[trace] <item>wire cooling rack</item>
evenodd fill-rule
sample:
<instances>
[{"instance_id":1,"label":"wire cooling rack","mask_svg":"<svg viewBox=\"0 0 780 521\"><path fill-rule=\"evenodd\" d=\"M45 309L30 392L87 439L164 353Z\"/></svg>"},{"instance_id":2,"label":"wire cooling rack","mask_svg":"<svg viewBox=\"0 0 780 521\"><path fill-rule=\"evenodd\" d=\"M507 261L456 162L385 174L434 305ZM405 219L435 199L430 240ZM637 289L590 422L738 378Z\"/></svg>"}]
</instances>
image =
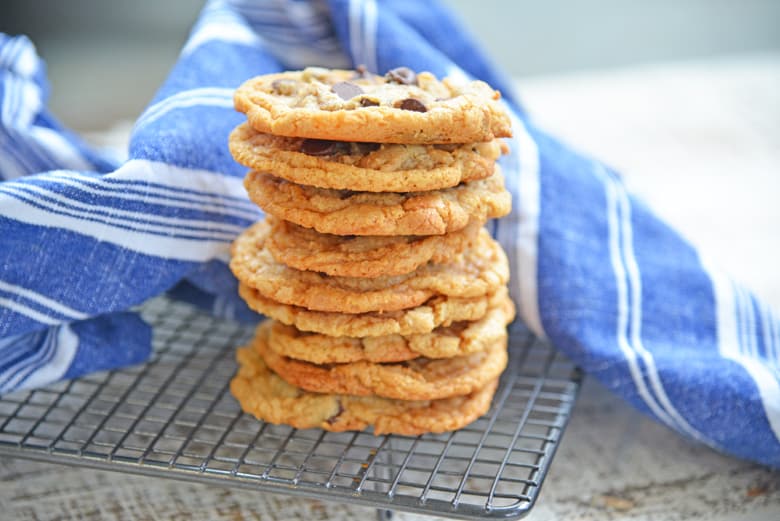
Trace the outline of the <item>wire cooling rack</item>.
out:
<instances>
[{"instance_id":1,"label":"wire cooling rack","mask_svg":"<svg viewBox=\"0 0 780 521\"><path fill-rule=\"evenodd\" d=\"M94 375L32 391L10 394L0 398L0 454L43 461L297 495L456 518L519 518L531 509L565 427L580 384L580 374L568 360L521 328L513 328L510 338L510 361L489 413L467 427L451 433L415 437L375 436L369 432L331 433L317 429L301 430L260 422L242 412L227 388L236 369L233 350L251 337L251 328L212 318L187 305L158 297L145 305L141 313L154 327L154 356L148 364Z\"/></svg>"}]
</instances>

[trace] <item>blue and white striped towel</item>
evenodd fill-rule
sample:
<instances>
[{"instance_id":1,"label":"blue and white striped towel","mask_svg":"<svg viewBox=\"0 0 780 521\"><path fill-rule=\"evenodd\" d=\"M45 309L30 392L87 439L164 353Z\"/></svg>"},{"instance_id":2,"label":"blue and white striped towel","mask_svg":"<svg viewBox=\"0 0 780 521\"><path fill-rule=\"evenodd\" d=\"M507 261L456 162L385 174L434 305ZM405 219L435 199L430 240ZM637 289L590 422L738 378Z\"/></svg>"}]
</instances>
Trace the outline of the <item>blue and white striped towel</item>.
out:
<instances>
[{"instance_id":1,"label":"blue and white striped towel","mask_svg":"<svg viewBox=\"0 0 780 521\"><path fill-rule=\"evenodd\" d=\"M509 84L487 61L446 9L434 2L409 0L251 1L208 2L171 74L133 128L129 162L115 166L60 127L45 108L46 90L43 66L24 37L0 39L0 389L5 392L145 360L150 348L150 330L129 308L165 291L197 302L224 316L251 316L236 297L236 285L225 264L230 239L259 217L258 209L247 200L240 181L245 169L231 160L226 145L228 132L244 118L232 110L232 90L252 75L313 65L340 67L362 64L379 73L403 65L437 74L478 77L501 89L514 115L513 153L502 161L515 210L493 229L508 252L513 270L512 293L524 322L537 333L548 337L580 366L643 411L684 435L721 451L774 466L780 466L780 324L770 310L707 263L697 251L629 194L617 175L602 164L578 155L532 125L510 93Z\"/></svg>"}]
</instances>

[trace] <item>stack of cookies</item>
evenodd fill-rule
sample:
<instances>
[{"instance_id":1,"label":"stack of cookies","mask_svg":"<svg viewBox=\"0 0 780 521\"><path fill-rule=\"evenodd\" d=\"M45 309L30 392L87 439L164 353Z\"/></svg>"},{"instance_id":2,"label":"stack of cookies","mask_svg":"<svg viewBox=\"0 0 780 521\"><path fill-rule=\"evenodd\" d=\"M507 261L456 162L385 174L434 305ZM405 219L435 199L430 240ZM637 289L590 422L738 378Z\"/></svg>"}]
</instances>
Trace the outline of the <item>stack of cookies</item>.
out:
<instances>
[{"instance_id":1,"label":"stack of cookies","mask_svg":"<svg viewBox=\"0 0 780 521\"><path fill-rule=\"evenodd\" d=\"M506 149L501 138L511 135L509 119L498 103L499 94L483 82L458 83L400 67L381 77L364 71L309 69L257 77L240 86L235 95L236 106L249 119L232 132L229 145L234 158L251 169L244 181L250 197L268 216L244 232L233 244L231 268L240 282L240 295L251 308L271 318L260 325L251 344L238 350L239 371L230 388L244 410L265 421L337 431L373 428L375 433L417 434L458 429L486 412L507 361L507 327L515 312L506 288L510 273L504 252L483 227L487 220L508 214L512 202L496 160Z\"/></svg>"}]
</instances>

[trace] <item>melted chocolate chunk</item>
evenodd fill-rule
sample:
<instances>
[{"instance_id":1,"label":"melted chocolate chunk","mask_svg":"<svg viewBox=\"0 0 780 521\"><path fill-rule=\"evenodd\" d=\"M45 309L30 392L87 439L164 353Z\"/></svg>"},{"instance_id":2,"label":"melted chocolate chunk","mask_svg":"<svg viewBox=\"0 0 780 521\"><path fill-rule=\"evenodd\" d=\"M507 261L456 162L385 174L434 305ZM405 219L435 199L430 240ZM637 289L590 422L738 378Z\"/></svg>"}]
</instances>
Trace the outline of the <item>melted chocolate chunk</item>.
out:
<instances>
[{"instance_id":1,"label":"melted chocolate chunk","mask_svg":"<svg viewBox=\"0 0 780 521\"><path fill-rule=\"evenodd\" d=\"M412 98L408 98L396 103L394 107L404 110L414 111L421 112L427 112L427 109L423 103L416 99Z\"/></svg>"},{"instance_id":2,"label":"melted chocolate chunk","mask_svg":"<svg viewBox=\"0 0 780 521\"><path fill-rule=\"evenodd\" d=\"M381 145L378 143L363 142L359 142L355 144L358 154L364 155L379 149Z\"/></svg>"},{"instance_id":3,"label":"melted chocolate chunk","mask_svg":"<svg viewBox=\"0 0 780 521\"><path fill-rule=\"evenodd\" d=\"M363 93L363 90L357 85L353 83L345 81L336 83L332 87L332 91L344 100L348 100Z\"/></svg>"},{"instance_id":4,"label":"melted chocolate chunk","mask_svg":"<svg viewBox=\"0 0 780 521\"><path fill-rule=\"evenodd\" d=\"M338 419L338 418L344 411L344 409L340 401L338 401L338 409L337 413L333 415L326 420L327 423L331 425L335 423Z\"/></svg>"},{"instance_id":5,"label":"melted chocolate chunk","mask_svg":"<svg viewBox=\"0 0 780 521\"><path fill-rule=\"evenodd\" d=\"M379 102L373 99L364 97L365 98L361 98L360 103L361 107L364 107L379 106Z\"/></svg>"},{"instance_id":6,"label":"melted chocolate chunk","mask_svg":"<svg viewBox=\"0 0 780 521\"><path fill-rule=\"evenodd\" d=\"M317 156L322 156L333 155L341 151L342 145L340 142L327 140L311 139L305 139L301 145L300 151L308 155Z\"/></svg>"},{"instance_id":7,"label":"melted chocolate chunk","mask_svg":"<svg viewBox=\"0 0 780 521\"><path fill-rule=\"evenodd\" d=\"M406 85L417 85L418 83L416 73L407 67L398 67L387 72L385 76L388 82Z\"/></svg>"}]
</instances>

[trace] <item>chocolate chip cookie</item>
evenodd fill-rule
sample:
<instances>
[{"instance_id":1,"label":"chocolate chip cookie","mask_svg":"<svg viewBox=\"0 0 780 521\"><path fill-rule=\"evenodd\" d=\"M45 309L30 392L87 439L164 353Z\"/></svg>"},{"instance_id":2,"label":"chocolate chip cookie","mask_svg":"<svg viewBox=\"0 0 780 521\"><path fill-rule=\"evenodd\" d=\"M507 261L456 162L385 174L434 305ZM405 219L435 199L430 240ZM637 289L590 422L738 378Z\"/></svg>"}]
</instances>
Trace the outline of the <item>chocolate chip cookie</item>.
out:
<instances>
[{"instance_id":1,"label":"chocolate chip cookie","mask_svg":"<svg viewBox=\"0 0 780 521\"><path fill-rule=\"evenodd\" d=\"M350 313L385 312L417 307L435 296L470 298L493 293L510 279L508 263L501 246L492 239L486 230L481 229L474 248L467 250L442 264L429 263L406 275L384 276L375 278L331 277L315 272L298 270L277 262L264 244L271 228L264 220L245 230L233 244L230 267L234 274L242 283L255 289L266 298L315 311Z\"/></svg>"},{"instance_id":2,"label":"chocolate chip cookie","mask_svg":"<svg viewBox=\"0 0 780 521\"><path fill-rule=\"evenodd\" d=\"M295 269L321 272L331 276L375 278L373 277L402 275L408 273L429 262L444 263L473 245L483 223L474 219L463 229L442 235L424 236L343 236L320 233L283 220L267 217L271 231L264 243L277 261Z\"/></svg>"},{"instance_id":3,"label":"chocolate chip cookie","mask_svg":"<svg viewBox=\"0 0 780 521\"><path fill-rule=\"evenodd\" d=\"M229 141L230 150L236 161L257 171L266 172L295 183L330 189L375 192L399 192L422 191L447 188L466 182L483 179L493 174L495 162L499 156L509 150L503 140L465 144L429 145L365 143L286 137L260 133L244 122L231 133Z\"/></svg>"},{"instance_id":4,"label":"chocolate chip cookie","mask_svg":"<svg viewBox=\"0 0 780 521\"><path fill-rule=\"evenodd\" d=\"M323 189L295 184L269 174L252 171L245 177L244 184L251 199L269 214L319 232L340 235L438 235L462 229L472 220L483 220L505 216L511 209L511 197L504 187L504 178L497 166L496 172L489 178L442 190L422 192L396 193L378 193Z\"/></svg>"},{"instance_id":5,"label":"chocolate chip cookie","mask_svg":"<svg viewBox=\"0 0 780 521\"><path fill-rule=\"evenodd\" d=\"M271 371L252 347L243 347L238 349L237 358L240 368L230 385L231 392L239 402L243 410L261 420L276 424L286 424L300 429L317 428L332 431L363 430L372 425L375 435L392 434L413 435L451 431L469 424L488 411L498 383L497 378L467 395L438 400L394 400L374 396L360 397L308 392L289 384Z\"/></svg>"},{"instance_id":6,"label":"chocolate chip cookie","mask_svg":"<svg viewBox=\"0 0 780 521\"><path fill-rule=\"evenodd\" d=\"M407 69L397 69L381 76L362 71L332 70L312 67L304 70L261 76L248 80L237 89L234 99L236 109L246 114L250 124L260 132L283 136L355 142L367 142L419 144L471 143L512 136L510 118L499 102L500 94L481 81L460 83L450 79L440 81L428 72L415 73Z\"/></svg>"},{"instance_id":7,"label":"chocolate chip cookie","mask_svg":"<svg viewBox=\"0 0 780 521\"><path fill-rule=\"evenodd\" d=\"M255 341L253 346L269 368L290 384L313 392L359 396L376 396L406 400L430 400L470 394L499 377L507 363L507 335L505 330L498 340L487 346L485 350L463 356L435 360L422 357L408 361L396 363L374 363L365 361L337 364L318 365L280 355L267 347L267 341Z\"/></svg>"},{"instance_id":8,"label":"chocolate chip cookie","mask_svg":"<svg viewBox=\"0 0 780 521\"><path fill-rule=\"evenodd\" d=\"M397 335L358 338L341 336L337 337L302 331L274 320L268 331L267 347L279 355L316 364L339 364L363 361L374 363L401 362L424 356L431 359L459 357L483 351L506 336L506 326L514 318L515 309L511 300L507 298L497 305L489 308L485 316L475 321L463 321L439 327L428 333L405 336Z\"/></svg>"},{"instance_id":9,"label":"chocolate chip cookie","mask_svg":"<svg viewBox=\"0 0 780 521\"><path fill-rule=\"evenodd\" d=\"M428 333L441 326L450 326L453 322L478 320L507 296L507 289L503 286L492 295L471 298L435 297L417 307L392 312L351 314L331 312L312 311L302 307L283 304L263 296L255 289L240 282L238 293L251 309L288 325L292 325L303 331L310 331L332 336L368 337L396 334L405 336L423 333Z\"/></svg>"}]
</instances>

